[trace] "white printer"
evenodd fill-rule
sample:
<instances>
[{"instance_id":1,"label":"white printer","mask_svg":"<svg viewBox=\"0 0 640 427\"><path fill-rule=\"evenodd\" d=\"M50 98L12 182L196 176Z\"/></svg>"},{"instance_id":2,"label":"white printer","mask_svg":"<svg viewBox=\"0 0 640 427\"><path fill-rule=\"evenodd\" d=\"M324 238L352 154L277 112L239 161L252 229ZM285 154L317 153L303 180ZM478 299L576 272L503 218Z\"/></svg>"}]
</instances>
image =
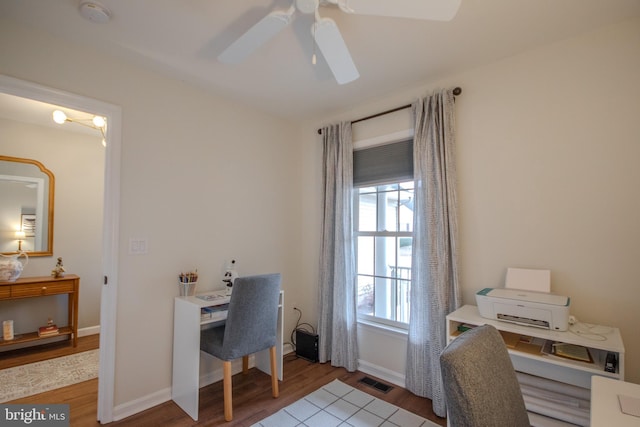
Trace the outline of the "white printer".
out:
<instances>
[{"instance_id":1,"label":"white printer","mask_svg":"<svg viewBox=\"0 0 640 427\"><path fill-rule=\"evenodd\" d=\"M506 288L486 288L476 293L476 299L479 312L482 317L524 325L559 331L567 331L569 324L569 315L570 297L562 296L548 293Z\"/></svg>"}]
</instances>

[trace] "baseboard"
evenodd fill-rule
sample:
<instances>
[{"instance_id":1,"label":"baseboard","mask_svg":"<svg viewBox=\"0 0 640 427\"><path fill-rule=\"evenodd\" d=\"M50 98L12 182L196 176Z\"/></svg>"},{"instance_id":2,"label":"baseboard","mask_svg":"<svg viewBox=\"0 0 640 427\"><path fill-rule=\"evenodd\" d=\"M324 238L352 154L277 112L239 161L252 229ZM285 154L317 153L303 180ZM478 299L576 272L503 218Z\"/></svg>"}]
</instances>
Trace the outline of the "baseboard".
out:
<instances>
[{"instance_id":1,"label":"baseboard","mask_svg":"<svg viewBox=\"0 0 640 427\"><path fill-rule=\"evenodd\" d=\"M283 345L283 356L288 354L294 352L294 350L292 344L288 343L284 344Z\"/></svg>"},{"instance_id":2,"label":"baseboard","mask_svg":"<svg viewBox=\"0 0 640 427\"><path fill-rule=\"evenodd\" d=\"M171 387L164 389L125 403L115 406L113 413L113 420L118 421L171 400ZM223 369L219 368L205 374L200 377L200 388L222 380L223 378ZM242 372L242 359L232 361L232 374L236 374ZM249 357L249 368L255 367L255 360L253 355Z\"/></svg>"},{"instance_id":3,"label":"baseboard","mask_svg":"<svg viewBox=\"0 0 640 427\"><path fill-rule=\"evenodd\" d=\"M79 328L78 331L78 337L82 337L87 336L98 334L100 333L100 327L98 324L97 326L93 326L84 328Z\"/></svg>"},{"instance_id":4,"label":"baseboard","mask_svg":"<svg viewBox=\"0 0 640 427\"><path fill-rule=\"evenodd\" d=\"M406 388L405 375L371 363L359 359L358 364L358 370L369 375L371 375L383 380L391 383L400 387Z\"/></svg>"}]
</instances>

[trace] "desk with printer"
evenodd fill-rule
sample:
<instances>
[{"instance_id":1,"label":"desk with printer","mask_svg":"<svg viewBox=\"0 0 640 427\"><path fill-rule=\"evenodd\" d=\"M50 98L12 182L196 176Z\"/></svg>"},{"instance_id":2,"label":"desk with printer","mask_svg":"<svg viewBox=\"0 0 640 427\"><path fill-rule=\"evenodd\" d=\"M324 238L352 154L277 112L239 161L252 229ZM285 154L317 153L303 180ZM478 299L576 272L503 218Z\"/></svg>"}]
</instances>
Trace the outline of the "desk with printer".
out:
<instances>
[{"instance_id":1,"label":"desk with printer","mask_svg":"<svg viewBox=\"0 0 640 427\"><path fill-rule=\"evenodd\" d=\"M484 288L476 294L477 306L465 305L447 316L447 339L449 343L466 329L483 324L490 324L500 331L506 344L519 380L527 408L533 425L589 425L591 376L596 375L624 381L624 347L619 328L579 324L570 315L570 298L545 292L517 289L518 286L536 288L524 282L510 280L510 274L515 277L521 274L539 274L540 271L509 271L507 275L507 288ZM542 288L547 287L549 272L545 271Z\"/></svg>"}]
</instances>

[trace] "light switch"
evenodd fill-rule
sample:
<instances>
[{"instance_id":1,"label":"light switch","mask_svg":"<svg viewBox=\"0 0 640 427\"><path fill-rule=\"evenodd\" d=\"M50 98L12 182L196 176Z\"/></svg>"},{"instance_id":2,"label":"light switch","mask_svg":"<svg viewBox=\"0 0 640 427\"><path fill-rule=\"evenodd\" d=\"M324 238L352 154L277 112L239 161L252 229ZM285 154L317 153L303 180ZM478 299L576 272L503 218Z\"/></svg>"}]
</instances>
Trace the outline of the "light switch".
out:
<instances>
[{"instance_id":1,"label":"light switch","mask_svg":"<svg viewBox=\"0 0 640 427\"><path fill-rule=\"evenodd\" d=\"M143 238L129 238L129 254L134 255L147 254L147 239Z\"/></svg>"}]
</instances>

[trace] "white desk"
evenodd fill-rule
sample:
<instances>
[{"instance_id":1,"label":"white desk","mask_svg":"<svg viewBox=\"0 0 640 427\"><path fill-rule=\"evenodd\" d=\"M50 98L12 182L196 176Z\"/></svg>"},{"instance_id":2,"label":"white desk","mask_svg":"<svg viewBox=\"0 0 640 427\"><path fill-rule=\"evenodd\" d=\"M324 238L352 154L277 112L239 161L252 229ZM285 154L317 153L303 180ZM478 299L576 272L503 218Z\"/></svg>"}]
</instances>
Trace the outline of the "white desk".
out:
<instances>
[{"instance_id":1,"label":"white desk","mask_svg":"<svg viewBox=\"0 0 640 427\"><path fill-rule=\"evenodd\" d=\"M447 341L451 342L459 333L456 328L461 324L481 325L486 324L493 325L497 330L559 342L573 344L587 347L593 358L593 363L587 363L552 357L520 351L512 348L508 348L515 370L517 371L573 385L587 389L591 388L591 376L596 375L612 378L616 380L624 380L625 358L625 350L619 329L611 327L607 333L601 334L604 340L594 340L569 332L554 331L528 326L523 326L503 321L488 319L481 317L476 306L466 305L447 315ZM604 370L606 355L610 352L614 353L618 360L617 372L610 373Z\"/></svg>"},{"instance_id":2,"label":"white desk","mask_svg":"<svg viewBox=\"0 0 640 427\"><path fill-rule=\"evenodd\" d=\"M599 376L593 376L591 386L591 427L607 427L611 426L622 427L640 426L640 417L624 414L621 410L618 399L619 394L637 398L640 398L640 385Z\"/></svg>"},{"instance_id":3,"label":"white desk","mask_svg":"<svg viewBox=\"0 0 640 427\"><path fill-rule=\"evenodd\" d=\"M172 399L192 418L196 421L198 420L200 375L200 335L201 329L214 323L223 323L226 318L226 311L216 313L215 319L201 320L201 309L207 307L213 307L229 303L230 297L226 295L226 290L220 290L191 296L184 296L176 297L174 301L174 325L173 358ZM283 344L283 319L284 291L280 291L280 298L278 311L277 342L276 346L278 377L282 381L283 366L282 362ZM270 364L269 351L266 350L255 354L255 367L270 375ZM204 300L197 297L201 295L211 295L214 299Z\"/></svg>"},{"instance_id":4,"label":"white desk","mask_svg":"<svg viewBox=\"0 0 640 427\"><path fill-rule=\"evenodd\" d=\"M557 382L579 387L587 390L591 388L592 377L605 377L617 382L624 380L625 360L625 351L619 329L613 327L600 334L596 340L568 331L564 332L519 325L502 321L484 318L480 315L476 306L466 305L447 315L447 341L451 343L459 334L458 327L463 324L477 325L490 324L500 331L507 332L512 334L529 336L539 340L573 344L587 347L593 359L593 363L577 361L546 355L538 350L532 350L526 347L521 349L517 343L508 348L511 360L516 371ZM606 355L611 352L617 356L618 363L616 372L605 372ZM552 408L545 406L540 414L552 418L558 417L557 407ZM532 393L522 393L527 406L535 405L536 396ZM581 419L587 420L590 416L588 408L575 408ZM549 386L556 390L556 384L549 382ZM562 402L556 404L562 407Z\"/></svg>"}]
</instances>

